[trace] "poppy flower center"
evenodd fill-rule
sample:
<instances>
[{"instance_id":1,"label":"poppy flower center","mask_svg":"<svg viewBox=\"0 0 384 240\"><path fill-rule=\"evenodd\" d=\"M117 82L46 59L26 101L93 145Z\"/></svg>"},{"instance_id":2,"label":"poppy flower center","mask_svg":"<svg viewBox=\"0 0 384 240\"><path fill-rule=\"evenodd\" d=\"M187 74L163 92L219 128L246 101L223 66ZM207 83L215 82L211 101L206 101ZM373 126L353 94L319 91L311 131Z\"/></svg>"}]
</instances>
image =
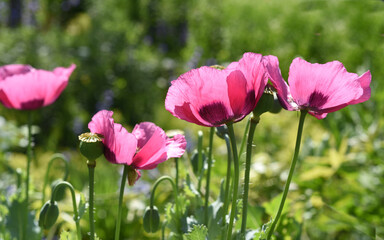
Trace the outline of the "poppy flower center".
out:
<instances>
[{"instance_id":1,"label":"poppy flower center","mask_svg":"<svg viewBox=\"0 0 384 240\"><path fill-rule=\"evenodd\" d=\"M327 103L329 97L324 95L324 94L320 92L315 91L309 96L308 103L308 107L312 109L313 110L319 110L323 105Z\"/></svg>"},{"instance_id":2,"label":"poppy flower center","mask_svg":"<svg viewBox=\"0 0 384 240\"><path fill-rule=\"evenodd\" d=\"M201 118L210 123L214 125L220 125L230 120L230 117L225 106L222 102L213 102L215 103L208 104L201 107L199 111Z\"/></svg>"},{"instance_id":3,"label":"poppy flower center","mask_svg":"<svg viewBox=\"0 0 384 240\"><path fill-rule=\"evenodd\" d=\"M44 99L35 99L30 101L24 102L21 103L21 108L26 110L30 110L35 109L42 107L44 103Z\"/></svg>"}]
</instances>

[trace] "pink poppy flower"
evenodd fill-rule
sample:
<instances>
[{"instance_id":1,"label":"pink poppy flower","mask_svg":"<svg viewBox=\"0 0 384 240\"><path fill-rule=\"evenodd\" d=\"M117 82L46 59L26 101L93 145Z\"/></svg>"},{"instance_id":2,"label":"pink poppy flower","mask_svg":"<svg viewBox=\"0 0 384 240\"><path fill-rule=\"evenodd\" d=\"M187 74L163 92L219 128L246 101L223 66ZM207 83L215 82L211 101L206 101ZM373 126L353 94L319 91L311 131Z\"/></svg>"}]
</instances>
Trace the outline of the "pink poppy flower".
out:
<instances>
[{"instance_id":1,"label":"pink poppy flower","mask_svg":"<svg viewBox=\"0 0 384 240\"><path fill-rule=\"evenodd\" d=\"M169 88L165 102L165 108L176 117L202 126L215 127L231 122L237 122L241 120L253 110L261 96L267 82L267 74L262 59L262 55L253 53L245 53L239 62L233 62L225 69L221 70L206 66L191 70L183 74L177 79L171 82L171 87Z\"/></svg>"},{"instance_id":2,"label":"pink poppy flower","mask_svg":"<svg viewBox=\"0 0 384 240\"><path fill-rule=\"evenodd\" d=\"M306 110L312 115L319 119L325 118L327 114L341 109L349 105L360 103L369 99L371 95L370 83L371 81L371 74L369 70L360 76L354 73L349 73L345 68L341 62L337 61L330 62L323 64L312 64L300 58L294 59L290 67L288 81L289 87L282 77L280 72L278 59L274 56L267 56L265 62L272 82L277 91L281 103L284 108L291 111Z\"/></svg>"},{"instance_id":3,"label":"pink poppy flower","mask_svg":"<svg viewBox=\"0 0 384 240\"><path fill-rule=\"evenodd\" d=\"M31 110L43 107L51 104L56 100L67 85L69 77L77 65L72 64L69 68L58 67L51 71L35 69L28 65L13 64L11 65L7 65L0 67L0 101L5 107L23 110Z\"/></svg>"},{"instance_id":4,"label":"pink poppy flower","mask_svg":"<svg viewBox=\"0 0 384 240\"><path fill-rule=\"evenodd\" d=\"M139 169L153 169L159 164L170 158L176 158L181 156L184 154L186 146L186 141L184 136L179 134L171 138L167 137L164 131L153 123L149 122L144 122L136 125L130 134L122 125L115 123L112 117L113 111L101 110L92 117L92 121L88 125L88 126L92 133L100 134L103 136L104 154L108 161L115 164L123 164L131 166L136 171L137 175L136 181L140 176ZM130 181L130 185L134 184Z\"/></svg>"}]
</instances>

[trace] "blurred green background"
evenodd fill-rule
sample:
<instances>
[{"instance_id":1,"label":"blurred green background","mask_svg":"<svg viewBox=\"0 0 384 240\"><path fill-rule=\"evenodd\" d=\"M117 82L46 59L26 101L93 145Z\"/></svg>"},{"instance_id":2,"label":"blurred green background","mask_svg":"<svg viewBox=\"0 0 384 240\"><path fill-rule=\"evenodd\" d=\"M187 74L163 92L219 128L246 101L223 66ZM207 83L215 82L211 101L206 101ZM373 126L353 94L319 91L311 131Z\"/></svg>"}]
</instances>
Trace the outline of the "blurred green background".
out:
<instances>
[{"instance_id":1,"label":"blurred green background","mask_svg":"<svg viewBox=\"0 0 384 240\"><path fill-rule=\"evenodd\" d=\"M350 72L362 73L368 70L372 72L372 96L370 101L329 114L323 121L308 117L304 134L301 156L284 220L278 230L289 239L297 239L299 232L302 239L371 239L384 225L384 130L383 126L384 80L384 1L377 0L145 0L0 0L0 65L19 63L29 64L37 68L49 69L74 63L78 66L70 79L68 86L58 100L52 105L34 112L33 120L39 132L35 135L36 159L33 166L35 191L41 191L41 182L50 154L63 151L71 160L70 180L79 191L86 191L87 169L77 151L77 135L88 130L87 125L94 113L102 109L114 110L116 122L123 123L129 130L140 121L152 121L166 130L178 128L186 131L190 150L194 147L197 130L208 130L176 119L164 109L164 100L170 81L189 70L204 65L225 64L239 59L243 53L249 51L278 57L283 76L287 80L290 61L299 56L311 62L323 63L334 60L340 60ZM256 131L250 199L250 227L257 228L274 213L273 199L281 192L293 151L298 115L294 112L283 111L277 115L264 115ZM13 169L24 166L25 129L20 126L27 123L25 113L0 107L1 168L0 187L6 197L14 180L10 180ZM119 176L115 174L118 168L100 160L100 167L96 168L97 226L97 232L104 240L113 234ZM173 162L165 162L159 169L144 173L143 181L127 194L128 214L125 220L124 236L128 239L157 239L156 235L147 235L140 231L142 208L146 205L150 184L157 175L174 173ZM224 142L215 139L215 162L225 161ZM213 181L219 183L225 172L224 164L215 164ZM239 139L244 122L237 125ZM171 196L159 196L159 205L163 206L161 201ZM58 227L74 228L70 222ZM52 179L61 176L59 169ZM217 195L218 189L214 188L213 195ZM40 206L36 200L36 210Z\"/></svg>"}]
</instances>

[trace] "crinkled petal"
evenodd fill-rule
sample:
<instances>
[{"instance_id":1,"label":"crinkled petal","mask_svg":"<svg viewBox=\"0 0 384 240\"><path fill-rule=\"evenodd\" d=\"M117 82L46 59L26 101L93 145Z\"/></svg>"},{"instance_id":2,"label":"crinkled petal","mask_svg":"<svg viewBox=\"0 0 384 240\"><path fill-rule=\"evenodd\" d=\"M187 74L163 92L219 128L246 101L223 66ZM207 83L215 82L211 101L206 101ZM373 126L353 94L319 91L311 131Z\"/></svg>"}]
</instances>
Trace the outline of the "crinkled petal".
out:
<instances>
[{"instance_id":1,"label":"crinkled petal","mask_svg":"<svg viewBox=\"0 0 384 240\"><path fill-rule=\"evenodd\" d=\"M289 77L288 81L290 85L292 96L301 109L309 109L309 111L324 113L324 109L332 109L335 111L340 109L364 95L364 90L361 86L358 75L354 73L349 73L345 68L341 62L335 61L324 64L312 64L300 58L295 58L290 67Z\"/></svg>"},{"instance_id":2,"label":"crinkled petal","mask_svg":"<svg viewBox=\"0 0 384 240\"><path fill-rule=\"evenodd\" d=\"M114 153L115 157L115 163L120 164L122 164L131 165L133 161L133 157L136 152L137 144L137 140L135 136L127 131L122 125L118 124L115 123L114 126L115 142L114 149L111 151Z\"/></svg>"},{"instance_id":3,"label":"crinkled petal","mask_svg":"<svg viewBox=\"0 0 384 240\"><path fill-rule=\"evenodd\" d=\"M114 123L114 121L112 117L113 111L101 110L93 116L92 121L88 124L88 128L92 131L91 132L103 135L103 143L105 147L104 155L109 162L117 164L124 164L131 165L133 157L136 151L137 143L136 137L119 124Z\"/></svg>"},{"instance_id":4,"label":"crinkled petal","mask_svg":"<svg viewBox=\"0 0 384 240\"><path fill-rule=\"evenodd\" d=\"M148 169L147 166L155 166L158 164L167 160L166 147L166 140L168 140L164 136L162 132L159 128L155 128L155 130L152 135L143 147L139 149L135 156L134 156L132 164L135 168L140 169Z\"/></svg>"},{"instance_id":5,"label":"crinkled petal","mask_svg":"<svg viewBox=\"0 0 384 240\"><path fill-rule=\"evenodd\" d=\"M244 75L247 82L247 92L254 91L254 95L257 103L263 93L268 80L268 75L266 74L266 70L265 66L263 62L263 55L249 52L243 54L243 57L239 61L237 65L235 64L229 66L233 67L241 71Z\"/></svg>"},{"instance_id":6,"label":"crinkled petal","mask_svg":"<svg viewBox=\"0 0 384 240\"><path fill-rule=\"evenodd\" d=\"M14 75L19 75L27 73L35 69L31 67L32 66L21 64L9 64L11 65L7 65L0 67L0 81L2 81L6 79L8 77L10 77Z\"/></svg>"},{"instance_id":7,"label":"crinkled petal","mask_svg":"<svg viewBox=\"0 0 384 240\"><path fill-rule=\"evenodd\" d=\"M138 141L138 145L136 146L140 149L144 147L144 146L153 135L156 132L154 131L159 131L159 133L164 137L162 138L166 138L166 134L165 133L162 129L151 122L143 122L141 123L136 125L132 131L132 133L136 138Z\"/></svg>"},{"instance_id":8,"label":"crinkled petal","mask_svg":"<svg viewBox=\"0 0 384 240\"><path fill-rule=\"evenodd\" d=\"M167 158L177 158L181 157L184 153L186 148L187 143L184 135L178 134L172 138L168 138L166 142L166 146Z\"/></svg>"},{"instance_id":9,"label":"crinkled petal","mask_svg":"<svg viewBox=\"0 0 384 240\"><path fill-rule=\"evenodd\" d=\"M279 67L279 62L277 57L272 55L268 55L263 58L263 61L266 67L267 72L274 88L276 89L278 98L282 106L283 107L288 110L297 110L297 106L296 105L293 101L290 92L289 88L287 84L283 78Z\"/></svg>"}]
</instances>

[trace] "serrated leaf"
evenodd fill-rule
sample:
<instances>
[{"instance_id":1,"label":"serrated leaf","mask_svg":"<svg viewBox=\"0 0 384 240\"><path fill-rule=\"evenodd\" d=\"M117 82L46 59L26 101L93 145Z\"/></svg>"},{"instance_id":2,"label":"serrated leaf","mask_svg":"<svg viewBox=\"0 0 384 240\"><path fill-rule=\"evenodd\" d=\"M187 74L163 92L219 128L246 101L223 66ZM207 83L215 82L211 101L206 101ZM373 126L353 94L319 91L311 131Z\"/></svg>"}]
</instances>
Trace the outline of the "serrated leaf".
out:
<instances>
[{"instance_id":1,"label":"serrated leaf","mask_svg":"<svg viewBox=\"0 0 384 240\"><path fill-rule=\"evenodd\" d=\"M259 240L266 240L267 238L268 233L273 222L273 219L270 220L270 221L262 225L264 226L260 227L262 228L257 230L256 231L254 235L254 239Z\"/></svg>"},{"instance_id":2,"label":"serrated leaf","mask_svg":"<svg viewBox=\"0 0 384 240\"><path fill-rule=\"evenodd\" d=\"M186 234L185 235L186 240L203 240L207 238L208 230L204 225L195 225L190 233Z\"/></svg>"}]
</instances>

